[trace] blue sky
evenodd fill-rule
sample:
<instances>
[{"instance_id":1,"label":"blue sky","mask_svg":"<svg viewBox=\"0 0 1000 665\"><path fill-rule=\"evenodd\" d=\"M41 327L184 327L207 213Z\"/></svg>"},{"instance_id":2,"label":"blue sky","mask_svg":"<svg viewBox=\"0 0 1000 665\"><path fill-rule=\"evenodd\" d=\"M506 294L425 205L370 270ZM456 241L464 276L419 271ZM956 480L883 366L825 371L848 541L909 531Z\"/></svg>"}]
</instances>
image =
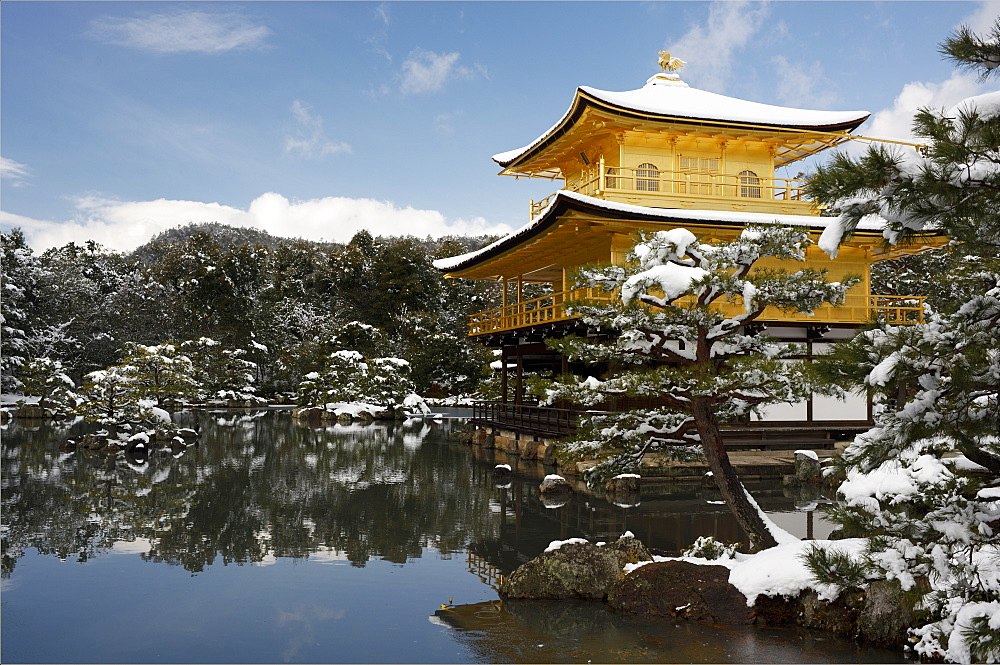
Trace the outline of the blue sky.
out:
<instances>
[{"instance_id":1,"label":"blue sky","mask_svg":"<svg viewBox=\"0 0 1000 665\"><path fill-rule=\"evenodd\" d=\"M906 137L916 106L944 107L997 86L956 71L937 54L937 44L962 23L983 31L1000 12L1000 2L701 2L27 2L4 0L0 5L0 150L3 176L0 227L21 226L36 249L92 238L116 250L130 250L159 231L195 220L261 227L275 234L346 242L361 227L378 234L505 233L526 223L528 200L549 195L556 184L499 177L491 155L527 144L561 117L579 84L615 91L638 88L656 70L657 50L667 48L690 64L679 72L694 87L761 102L805 108L873 111L861 134Z\"/></svg>"}]
</instances>

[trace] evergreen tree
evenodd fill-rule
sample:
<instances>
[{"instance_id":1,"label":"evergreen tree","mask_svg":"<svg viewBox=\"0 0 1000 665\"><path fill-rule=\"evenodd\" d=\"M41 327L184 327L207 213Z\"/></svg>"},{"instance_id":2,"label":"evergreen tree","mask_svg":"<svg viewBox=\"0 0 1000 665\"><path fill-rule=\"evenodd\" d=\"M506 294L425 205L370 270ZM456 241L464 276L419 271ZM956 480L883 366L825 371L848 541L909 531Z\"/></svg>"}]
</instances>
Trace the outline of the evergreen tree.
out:
<instances>
[{"instance_id":1,"label":"evergreen tree","mask_svg":"<svg viewBox=\"0 0 1000 665\"><path fill-rule=\"evenodd\" d=\"M82 244L71 243L44 251L38 260L41 273L38 289L39 299L46 304L38 313L39 328L32 345L32 355L36 357L52 357L61 361L72 375L78 377L94 369L105 367L116 362L121 343L119 327L132 316L123 317L108 301L115 294L123 291L123 278L132 268L121 254L107 249L95 242L89 241ZM167 332L158 328L157 336Z\"/></svg>"},{"instance_id":2,"label":"evergreen tree","mask_svg":"<svg viewBox=\"0 0 1000 665\"><path fill-rule=\"evenodd\" d=\"M25 364L22 375L23 387L25 393L39 398L39 406L50 410L54 416L62 416L70 414L76 404L75 383L67 376L60 361L45 357L32 359Z\"/></svg>"},{"instance_id":3,"label":"evergreen tree","mask_svg":"<svg viewBox=\"0 0 1000 665\"><path fill-rule=\"evenodd\" d=\"M154 420L147 402L141 402L136 397L132 377L120 367L116 366L103 370L99 370L85 375L80 394L82 400L76 408L75 412L87 421L111 426L123 431L130 430L133 423Z\"/></svg>"},{"instance_id":4,"label":"evergreen tree","mask_svg":"<svg viewBox=\"0 0 1000 665\"><path fill-rule=\"evenodd\" d=\"M40 274L37 262L20 229L14 229L8 233L0 233L0 313L0 344L0 392L16 392L22 387L18 375L30 355L30 347L38 313L35 307L37 296L36 292Z\"/></svg>"},{"instance_id":5,"label":"evergreen tree","mask_svg":"<svg viewBox=\"0 0 1000 665\"><path fill-rule=\"evenodd\" d=\"M722 495L756 548L776 546L775 534L739 480L723 445L719 422L735 420L764 405L799 400L806 389L800 364L786 359L796 350L746 330L770 305L787 311L808 312L827 302L840 303L847 289L859 281L853 277L842 283L827 282L824 273L807 268L794 272L753 267L763 257L802 262L810 239L807 231L777 226L748 227L736 240L712 245L700 243L690 231L680 228L646 235L630 254L626 265L582 269L581 276L589 286L620 290L620 302L584 304L573 307L592 328L618 331L612 342L596 344L585 338L570 337L552 344L572 359L619 366L605 382L564 380L550 388L552 398L565 396L582 403L613 393L658 400L662 408L623 414L611 422L591 422L594 437L570 448L611 455L600 470L612 473L636 469L644 453L656 446L700 447ZM716 306L726 300L743 305L743 313L728 318ZM620 435L627 431L641 435L634 438Z\"/></svg>"},{"instance_id":6,"label":"evergreen tree","mask_svg":"<svg viewBox=\"0 0 1000 665\"><path fill-rule=\"evenodd\" d=\"M116 372L128 378L129 398L133 400L150 400L159 405L175 405L196 396L199 392L200 387L195 377L195 368L190 358L179 350L177 345L170 342L158 345L143 345L131 343L127 345L126 356L120 365L115 367Z\"/></svg>"},{"instance_id":7,"label":"evergreen tree","mask_svg":"<svg viewBox=\"0 0 1000 665\"><path fill-rule=\"evenodd\" d=\"M839 215L840 223L822 245L833 253L841 236L851 233L861 218L874 213L884 220L888 240L900 244L932 228L952 237L952 249L984 288L963 288L964 296L931 313L925 326L881 327L863 332L817 366L827 380L844 388L863 384L883 396L885 406L875 428L849 445L841 460L846 479L839 489L844 503L833 513L848 533L869 536L868 574L898 580L904 589L920 591L928 622L913 631L919 656L965 662L1000 661L1000 446L1000 233L1000 92L969 98L947 111L923 109L914 118L914 131L927 145L917 156L874 147L858 159L840 155L813 175L809 187L811 195ZM961 65L991 77L1000 58L1000 20L986 39L978 37L963 27L944 44L943 51Z\"/></svg>"},{"instance_id":8,"label":"evergreen tree","mask_svg":"<svg viewBox=\"0 0 1000 665\"><path fill-rule=\"evenodd\" d=\"M403 405L405 398L415 390L410 377L409 363L399 358L386 357L366 359L359 352L352 350L339 350L329 355L322 370L308 373L299 381L295 402L301 406L312 406L335 402L364 402L392 408Z\"/></svg>"},{"instance_id":9,"label":"evergreen tree","mask_svg":"<svg viewBox=\"0 0 1000 665\"><path fill-rule=\"evenodd\" d=\"M199 389L193 396L202 398L243 401L254 398L257 363L246 359L247 350L229 347L207 337L202 337L196 340L186 340L180 344L180 350L189 358L193 368L193 378Z\"/></svg>"}]
</instances>

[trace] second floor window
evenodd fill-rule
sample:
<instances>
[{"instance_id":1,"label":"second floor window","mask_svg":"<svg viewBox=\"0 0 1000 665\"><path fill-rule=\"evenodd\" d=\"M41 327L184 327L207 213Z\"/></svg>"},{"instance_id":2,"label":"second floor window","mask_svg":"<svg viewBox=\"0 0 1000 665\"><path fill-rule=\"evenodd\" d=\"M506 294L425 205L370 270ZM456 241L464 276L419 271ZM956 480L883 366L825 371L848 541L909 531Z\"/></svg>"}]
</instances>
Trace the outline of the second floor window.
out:
<instances>
[{"instance_id":1,"label":"second floor window","mask_svg":"<svg viewBox=\"0 0 1000 665\"><path fill-rule=\"evenodd\" d=\"M616 189L620 187L618 175L619 175L619 171L618 167L610 167L606 167L606 188L611 189Z\"/></svg>"},{"instance_id":2,"label":"second floor window","mask_svg":"<svg viewBox=\"0 0 1000 665\"><path fill-rule=\"evenodd\" d=\"M716 157L701 157L680 155L678 160L679 178L676 192L704 195L718 194L717 188L720 165L720 159Z\"/></svg>"},{"instance_id":3,"label":"second floor window","mask_svg":"<svg viewBox=\"0 0 1000 665\"><path fill-rule=\"evenodd\" d=\"M657 167L650 163L643 163L638 166L635 171L636 179L636 189L640 191L659 191L659 171Z\"/></svg>"},{"instance_id":4,"label":"second floor window","mask_svg":"<svg viewBox=\"0 0 1000 665\"><path fill-rule=\"evenodd\" d=\"M739 196L747 198L762 198L762 196L759 176L754 172L749 170L745 170L738 173L739 181Z\"/></svg>"}]
</instances>

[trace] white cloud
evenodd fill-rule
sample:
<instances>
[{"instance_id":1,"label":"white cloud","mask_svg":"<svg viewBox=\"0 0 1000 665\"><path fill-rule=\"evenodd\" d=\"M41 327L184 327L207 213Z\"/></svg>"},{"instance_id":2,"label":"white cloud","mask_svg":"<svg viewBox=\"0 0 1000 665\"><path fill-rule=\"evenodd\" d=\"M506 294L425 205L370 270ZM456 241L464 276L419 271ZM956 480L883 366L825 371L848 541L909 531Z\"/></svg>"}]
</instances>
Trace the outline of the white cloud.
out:
<instances>
[{"instance_id":1,"label":"white cloud","mask_svg":"<svg viewBox=\"0 0 1000 665\"><path fill-rule=\"evenodd\" d=\"M376 53L383 56L390 64L392 61L392 56L386 48L385 45L388 39L388 29L391 22L390 6L387 3L383 2L375 7L373 18L380 24L373 35L366 39L366 42L372 45L372 50Z\"/></svg>"},{"instance_id":2,"label":"white cloud","mask_svg":"<svg viewBox=\"0 0 1000 665\"><path fill-rule=\"evenodd\" d=\"M434 117L434 122L435 130L438 134L445 135L453 135L455 131L454 121L461 119L464 115L464 112L460 110L458 111L439 114Z\"/></svg>"},{"instance_id":3,"label":"white cloud","mask_svg":"<svg viewBox=\"0 0 1000 665\"><path fill-rule=\"evenodd\" d=\"M791 62L784 55L776 55L771 59L777 79L776 97L779 102L788 106L819 109L829 109L837 102L837 95L828 88L828 83L822 73L822 66L817 62L810 64Z\"/></svg>"},{"instance_id":4,"label":"white cloud","mask_svg":"<svg viewBox=\"0 0 1000 665\"><path fill-rule=\"evenodd\" d=\"M214 203L162 199L151 201L124 202L97 197L82 198L77 201L75 218L63 222L43 221L0 211L0 227L21 227L31 247L39 251L74 241L79 243L91 239L115 250L130 251L164 230L194 222L216 222L238 227L257 228L278 236L342 242L348 242L359 230L366 229L374 235L413 235L418 237L452 235L508 234L513 229L503 224L491 224L483 218L448 220L439 211L400 207L387 201L333 197L303 201L290 201L280 194L269 192L258 197L245 209Z\"/></svg>"},{"instance_id":5,"label":"white cloud","mask_svg":"<svg viewBox=\"0 0 1000 665\"><path fill-rule=\"evenodd\" d=\"M377 5L374 14L377 19L385 26L390 25L390 7L385 1Z\"/></svg>"},{"instance_id":6,"label":"white cloud","mask_svg":"<svg viewBox=\"0 0 1000 665\"><path fill-rule=\"evenodd\" d=\"M684 79L694 83L700 88L716 92L724 92L731 75L732 64L735 54L749 44L765 25L764 20L770 12L766 4L737 1L715 1L710 6L706 24L695 24L678 40L667 47L673 55L690 62L681 72Z\"/></svg>"},{"instance_id":7,"label":"white cloud","mask_svg":"<svg viewBox=\"0 0 1000 665\"><path fill-rule=\"evenodd\" d=\"M984 37L989 33L1000 13L1000 0L988 0L979 3L979 9L958 25L967 25L972 32ZM960 27L956 24L955 28Z\"/></svg>"},{"instance_id":8,"label":"white cloud","mask_svg":"<svg viewBox=\"0 0 1000 665\"><path fill-rule=\"evenodd\" d=\"M933 110L941 110L952 107L963 99L980 93L983 87L977 80L975 75L956 72L946 81L938 83L917 81L906 84L895 99L892 107L876 112L859 131L860 134L877 138L892 138L907 141L919 142L912 132L913 116L919 108L929 108ZM854 150L864 149L855 142Z\"/></svg>"},{"instance_id":9,"label":"white cloud","mask_svg":"<svg viewBox=\"0 0 1000 665\"><path fill-rule=\"evenodd\" d=\"M144 17L125 18L119 17L104 17L91 22L91 35L95 38L108 43L160 53L180 53L184 52L217 53L239 49L261 49L271 32L266 26L256 25L244 16L233 13L209 13L198 11L180 11L169 14L157 14Z\"/></svg>"},{"instance_id":10,"label":"white cloud","mask_svg":"<svg viewBox=\"0 0 1000 665\"><path fill-rule=\"evenodd\" d=\"M915 137L912 131L914 114L921 108L927 108L933 111L943 111L951 108L964 99L982 93L985 87L976 74L954 71L949 78L941 82L913 81L905 84L894 100L892 106L877 112L858 130L859 134L876 138L886 138L919 143L923 140ZM982 34L988 32L1000 12L1000 0L989 0L980 3L977 10L953 28L966 24L974 32ZM856 141L846 145L847 152L858 153L867 149L866 144Z\"/></svg>"},{"instance_id":11,"label":"white cloud","mask_svg":"<svg viewBox=\"0 0 1000 665\"><path fill-rule=\"evenodd\" d=\"M310 106L299 100L294 100L290 109L295 119L297 126L292 135L285 135L285 152L298 154L305 157L320 157L341 152L352 153L352 148L348 143L331 141L326 138L323 129L323 118L313 114Z\"/></svg>"},{"instance_id":12,"label":"white cloud","mask_svg":"<svg viewBox=\"0 0 1000 665\"><path fill-rule=\"evenodd\" d=\"M0 178L7 180L9 184L16 187L22 185L25 178L30 175L30 170L26 165L4 157L0 157Z\"/></svg>"},{"instance_id":13,"label":"white cloud","mask_svg":"<svg viewBox=\"0 0 1000 665\"><path fill-rule=\"evenodd\" d=\"M474 77L477 70L480 74L486 74L480 66L474 69L459 65L460 54L456 52L439 54L422 49L413 50L402 65L402 81L400 89L403 94L420 94L440 91L444 86L446 82L452 79L470 79Z\"/></svg>"}]
</instances>

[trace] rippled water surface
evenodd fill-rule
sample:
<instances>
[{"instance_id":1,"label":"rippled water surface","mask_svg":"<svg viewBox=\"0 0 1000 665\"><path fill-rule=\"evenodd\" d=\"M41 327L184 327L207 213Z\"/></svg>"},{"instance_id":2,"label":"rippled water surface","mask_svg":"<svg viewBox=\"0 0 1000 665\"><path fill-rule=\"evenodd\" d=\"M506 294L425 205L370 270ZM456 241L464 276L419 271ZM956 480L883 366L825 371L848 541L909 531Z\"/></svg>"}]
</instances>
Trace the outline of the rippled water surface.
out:
<instances>
[{"instance_id":1,"label":"rippled water surface","mask_svg":"<svg viewBox=\"0 0 1000 665\"><path fill-rule=\"evenodd\" d=\"M731 541L741 534L712 489L696 483L644 493L640 506L618 506L600 497L578 492L565 507L545 508L534 491L548 468L447 440L460 421L410 422L388 426L310 428L294 423L286 412L182 413L178 419L201 428L200 444L177 457L164 450L144 461L84 452L60 453L58 444L83 426L5 427L2 444L2 662L205 663L316 662L902 662L896 652L861 648L818 631L709 626L686 622L626 618L606 612L600 602L500 602L494 587L499 576L540 553L551 540L577 537L611 541L628 528L650 546L676 550L706 532ZM786 528L822 537L829 527L809 511L817 498L790 495L773 483L752 488L760 503ZM498 486L490 471L500 461L516 467L509 487Z\"/></svg>"}]
</instances>

